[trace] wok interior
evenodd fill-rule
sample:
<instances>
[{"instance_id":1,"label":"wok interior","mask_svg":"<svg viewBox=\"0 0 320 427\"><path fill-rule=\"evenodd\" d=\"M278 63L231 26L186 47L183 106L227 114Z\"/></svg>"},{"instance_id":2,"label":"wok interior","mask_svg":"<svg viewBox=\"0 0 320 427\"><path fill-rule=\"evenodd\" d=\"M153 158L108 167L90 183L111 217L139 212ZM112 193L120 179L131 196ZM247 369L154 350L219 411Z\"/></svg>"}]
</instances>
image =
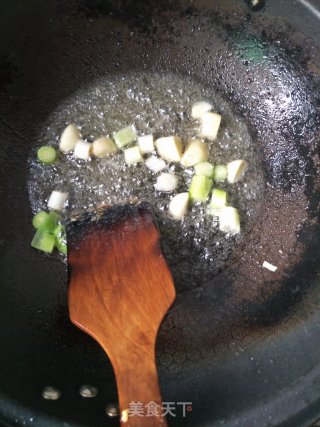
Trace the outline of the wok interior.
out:
<instances>
[{"instance_id":1,"label":"wok interior","mask_svg":"<svg viewBox=\"0 0 320 427\"><path fill-rule=\"evenodd\" d=\"M103 353L91 339L72 327L68 318L66 291L66 268L59 261L43 258L27 245L31 238L30 213L25 184L28 177L27 161L43 122L59 103L83 85L103 75L143 70L158 72L162 70L190 76L208 86L213 85L247 121L247 125L262 154L266 184L259 215L254 225L244 236L222 271L212 277L208 268L193 288L184 288L183 283L176 282L178 294L176 303L165 320L158 339L158 366L165 399L197 401L198 411L190 426L209 419L210 396L213 390L219 390L214 418L224 417L224 399L234 393L233 411L246 404L236 397L237 383L232 391L225 389L225 380L216 373L215 384L202 379L210 365L253 342L290 326L287 321L300 310L308 311L305 300L313 293L320 258L319 227L317 223L318 185L316 148L320 135L314 131L319 125L319 95L316 78L308 68L311 59L299 47L299 40L284 27L248 13L241 2L197 2L83 1L54 1L40 7L32 7L13 2L14 6L4 10L4 29L20 27L3 42L0 60L0 93L3 101L0 107L0 123L3 142L0 159L3 200L1 234L1 305L3 332L6 348L2 356L4 362L14 364L15 368L3 373L4 393L24 404L65 419L97 425L103 420L108 425L117 425L115 420L105 420L102 404L117 400L112 370ZM52 407L39 399L41 387L51 383L68 384L65 394L68 402ZM87 381L97 384L102 392L96 400L85 407L78 402L76 391L78 386ZM276 275L260 269L264 260L273 261L278 267ZM198 379L187 379L197 371ZM255 397L252 389L251 404Z\"/></svg>"}]
</instances>

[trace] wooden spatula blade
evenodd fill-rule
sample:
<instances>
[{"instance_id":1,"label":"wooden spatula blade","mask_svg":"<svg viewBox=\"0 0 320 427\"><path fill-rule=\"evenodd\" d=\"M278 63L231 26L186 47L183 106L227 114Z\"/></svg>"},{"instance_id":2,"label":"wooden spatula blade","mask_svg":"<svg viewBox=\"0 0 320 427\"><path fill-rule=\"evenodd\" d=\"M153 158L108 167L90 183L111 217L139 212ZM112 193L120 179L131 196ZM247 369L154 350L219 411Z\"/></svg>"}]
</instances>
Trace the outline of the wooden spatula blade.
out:
<instances>
[{"instance_id":1,"label":"wooden spatula blade","mask_svg":"<svg viewBox=\"0 0 320 427\"><path fill-rule=\"evenodd\" d=\"M161 414L161 399L155 363L155 343L158 330L164 316L175 298L175 291L171 274L161 250L159 239L159 233L150 210L144 206L125 205L107 209L103 215L94 221L91 216L72 223L67 227L68 239L69 290L69 304L70 316L73 323L97 340L109 356L115 370L118 388L120 406L123 418L123 424L138 427L165 425L165 421ZM159 416L148 417L130 416L130 406L131 402L142 402L144 406L153 401L159 406Z\"/></svg>"}]
</instances>

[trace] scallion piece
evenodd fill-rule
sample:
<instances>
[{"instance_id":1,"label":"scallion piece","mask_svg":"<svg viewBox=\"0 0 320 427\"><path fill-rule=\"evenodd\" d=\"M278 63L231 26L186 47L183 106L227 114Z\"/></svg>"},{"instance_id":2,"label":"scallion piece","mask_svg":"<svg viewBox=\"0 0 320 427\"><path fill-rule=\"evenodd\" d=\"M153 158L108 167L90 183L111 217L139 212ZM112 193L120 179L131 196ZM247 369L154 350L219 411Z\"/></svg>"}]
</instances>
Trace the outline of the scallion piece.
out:
<instances>
[{"instance_id":1,"label":"scallion piece","mask_svg":"<svg viewBox=\"0 0 320 427\"><path fill-rule=\"evenodd\" d=\"M204 176L194 175L191 182L189 190L189 194L191 201L198 202L203 202L207 200L210 191L212 186L212 180L206 176Z\"/></svg>"},{"instance_id":2,"label":"scallion piece","mask_svg":"<svg viewBox=\"0 0 320 427\"><path fill-rule=\"evenodd\" d=\"M61 224L59 224L55 229L53 233L55 236L55 245L59 252L66 255L68 253L67 252L66 231L65 226Z\"/></svg>"},{"instance_id":3,"label":"scallion piece","mask_svg":"<svg viewBox=\"0 0 320 427\"><path fill-rule=\"evenodd\" d=\"M227 167L224 165L217 165L216 167L215 165L213 176L215 182L222 182L226 180L228 172Z\"/></svg>"},{"instance_id":4,"label":"scallion piece","mask_svg":"<svg viewBox=\"0 0 320 427\"><path fill-rule=\"evenodd\" d=\"M55 245L59 252L65 255L67 255L67 244L65 240L61 238L56 238L55 243Z\"/></svg>"},{"instance_id":5,"label":"scallion piece","mask_svg":"<svg viewBox=\"0 0 320 427\"><path fill-rule=\"evenodd\" d=\"M226 206L227 193L225 191L218 189L213 189L212 194L210 205L213 208L222 208L225 206Z\"/></svg>"},{"instance_id":6,"label":"scallion piece","mask_svg":"<svg viewBox=\"0 0 320 427\"><path fill-rule=\"evenodd\" d=\"M210 177L208 178L212 178L214 173L214 167L211 163L207 162L200 162L194 166L194 168L196 175L200 175Z\"/></svg>"},{"instance_id":7,"label":"scallion piece","mask_svg":"<svg viewBox=\"0 0 320 427\"><path fill-rule=\"evenodd\" d=\"M32 224L35 229L37 229L41 228L47 223L48 217L48 213L44 211L40 211L36 214L35 214L32 220Z\"/></svg>"},{"instance_id":8,"label":"scallion piece","mask_svg":"<svg viewBox=\"0 0 320 427\"><path fill-rule=\"evenodd\" d=\"M56 227L61 219L60 215L53 211L51 211L48 215L47 220L43 225L42 230L50 232L53 232Z\"/></svg>"},{"instance_id":9,"label":"scallion piece","mask_svg":"<svg viewBox=\"0 0 320 427\"><path fill-rule=\"evenodd\" d=\"M48 215L49 222L48 225L47 230L52 231L55 229L59 222L60 220L61 222L61 217L58 213L54 211L50 211Z\"/></svg>"},{"instance_id":10,"label":"scallion piece","mask_svg":"<svg viewBox=\"0 0 320 427\"><path fill-rule=\"evenodd\" d=\"M57 226L61 218L56 212L52 211L49 213L43 212L45 211L39 211L34 217L32 223L35 228L41 231L45 231L50 233L54 231L54 230Z\"/></svg>"},{"instance_id":11,"label":"scallion piece","mask_svg":"<svg viewBox=\"0 0 320 427\"><path fill-rule=\"evenodd\" d=\"M60 224L57 225L53 231L53 234L57 237L59 238L67 236L66 235L66 233L65 226L60 223Z\"/></svg>"},{"instance_id":12,"label":"scallion piece","mask_svg":"<svg viewBox=\"0 0 320 427\"><path fill-rule=\"evenodd\" d=\"M53 250L55 246L55 236L46 231L40 230L38 229L35 234L30 245L34 248L46 253L52 253Z\"/></svg>"},{"instance_id":13,"label":"scallion piece","mask_svg":"<svg viewBox=\"0 0 320 427\"><path fill-rule=\"evenodd\" d=\"M57 159L57 154L56 149L50 146L41 146L37 151L37 159L42 163L45 165L52 165Z\"/></svg>"},{"instance_id":14,"label":"scallion piece","mask_svg":"<svg viewBox=\"0 0 320 427\"><path fill-rule=\"evenodd\" d=\"M135 127L132 125L113 133L113 139L114 139L117 146L121 149L127 145L137 140L137 136Z\"/></svg>"}]
</instances>

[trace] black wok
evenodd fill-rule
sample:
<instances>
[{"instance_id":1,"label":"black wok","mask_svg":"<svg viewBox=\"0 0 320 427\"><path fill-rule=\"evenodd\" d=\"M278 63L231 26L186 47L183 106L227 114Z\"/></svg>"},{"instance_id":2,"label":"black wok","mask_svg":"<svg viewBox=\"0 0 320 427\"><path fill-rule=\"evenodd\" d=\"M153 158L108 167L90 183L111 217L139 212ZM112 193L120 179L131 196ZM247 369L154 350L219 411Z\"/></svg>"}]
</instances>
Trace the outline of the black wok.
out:
<instances>
[{"instance_id":1,"label":"black wok","mask_svg":"<svg viewBox=\"0 0 320 427\"><path fill-rule=\"evenodd\" d=\"M234 426L309 425L320 416L319 305L320 229L318 219L319 186L320 94L320 1L267 0L252 10L250 1L165 0L161 1L63 0L33 1L3 0L1 4L0 27L0 174L1 214L0 237L0 419L4 426L117 426L119 421L105 414L106 405L118 401L112 368L103 352L95 342L71 325L68 316L66 291L67 267L60 261L42 256L29 246L33 233L26 184L29 174L27 161L44 121L59 104L83 85L108 74L144 70L153 71L169 70L218 88L237 113L243 116L263 158L266 185L261 207L254 225L243 237L222 271L212 277L205 271L193 288L187 288L177 279L177 301L162 325L157 346L159 374L164 401L192 403L192 409L184 419L180 413L167 419L170 426ZM278 260L278 272L273 276L261 269L261 263L276 252ZM84 399L79 394L79 386L90 383L96 386L100 392L94 399ZM61 390L61 398L55 401L44 400L40 393L48 384Z\"/></svg>"}]
</instances>

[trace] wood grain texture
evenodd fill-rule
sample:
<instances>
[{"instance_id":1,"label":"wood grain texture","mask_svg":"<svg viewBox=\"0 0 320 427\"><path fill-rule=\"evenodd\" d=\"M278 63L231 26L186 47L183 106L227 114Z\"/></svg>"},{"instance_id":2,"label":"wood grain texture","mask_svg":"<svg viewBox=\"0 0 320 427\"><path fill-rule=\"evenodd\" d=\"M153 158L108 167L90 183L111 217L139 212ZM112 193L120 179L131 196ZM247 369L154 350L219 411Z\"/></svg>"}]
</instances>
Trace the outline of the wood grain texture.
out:
<instances>
[{"instance_id":1,"label":"wood grain texture","mask_svg":"<svg viewBox=\"0 0 320 427\"><path fill-rule=\"evenodd\" d=\"M159 234L149 210L141 207L126 207L116 213L112 212L97 221L86 221L75 223L68 230L69 300L69 309L72 322L99 342L108 355L114 368L117 382L120 409L122 416L121 425L136 427L167 426L159 408L157 416L130 416L130 402L140 402L144 405L154 402L160 406L162 401L158 381L155 359L155 345L158 330L164 316L175 298L175 291L172 278L159 244Z\"/></svg>"}]
</instances>

